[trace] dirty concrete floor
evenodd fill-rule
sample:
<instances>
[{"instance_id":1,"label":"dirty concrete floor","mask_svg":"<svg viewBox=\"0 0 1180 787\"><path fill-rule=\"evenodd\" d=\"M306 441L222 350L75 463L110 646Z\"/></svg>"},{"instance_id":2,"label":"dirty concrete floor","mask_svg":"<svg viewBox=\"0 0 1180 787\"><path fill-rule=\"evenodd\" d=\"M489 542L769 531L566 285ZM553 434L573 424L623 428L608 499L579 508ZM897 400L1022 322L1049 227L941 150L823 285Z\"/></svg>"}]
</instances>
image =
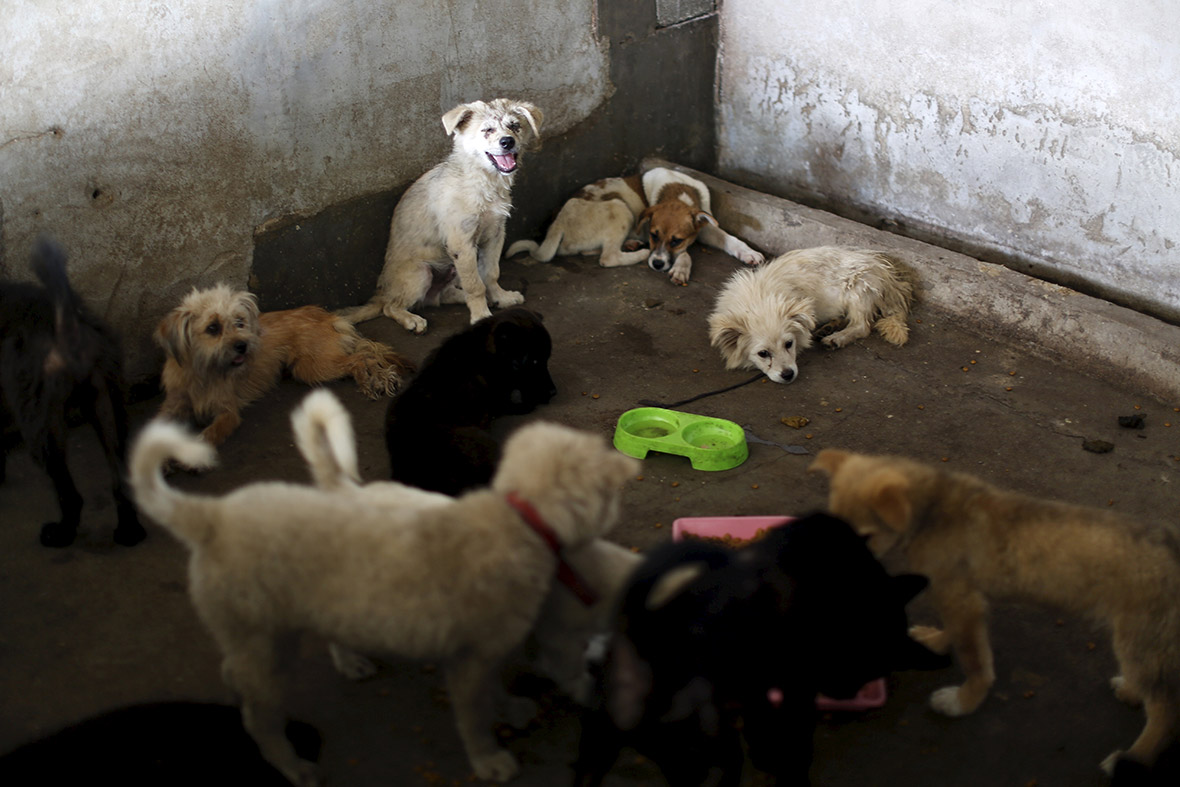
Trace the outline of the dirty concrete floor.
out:
<instances>
[{"instance_id":1,"label":"dirty concrete floor","mask_svg":"<svg viewBox=\"0 0 1180 787\"><path fill-rule=\"evenodd\" d=\"M872 337L840 351L812 350L802 356L799 380L788 386L761 381L682 408L739 422L766 442L805 447L809 456L756 442L742 467L719 473L694 472L685 458L651 454L626 491L624 517L611 537L639 550L669 539L672 521L679 516L796 514L824 505L826 484L804 472L816 451L828 447L906 454L1033 494L1117 509L1130 515L1175 521L1180 510L1180 416L1173 405L1074 373L1067 358L1047 362L1023 348L960 330L955 317L917 303L909 345L898 349ZM127 704L169 699L232 701L219 679L218 656L185 596L185 550L150 523L148 540L131 550L111 545L113 516L104 469L91 432L78 429L71 435L72 461L87 500L79 543L66 550L47 550L37 545L38 526L56 512L48 482L18 449L0 498L0 751L89 715ZM871 712L824 718L817 735L813 780L818 785L1102 785L1099 760L1136 738L1142 713L1119 704L1106 686L1115 668L1105 636L1086 622L1049 611L1006 603L993 610L998 679L992 696L975 715L954 721L934 714L924 702L930 691L961 678L958 669L893 675L887 705ZM504 265L503 281L525 289L529 305L543 314L555 341L551 367L560 395L535 415L609 435L618 416L644 398L672 401L739 382L748 372L727 372L707 342L705 320L717 289L739 263L719 253L697 249L692 284L679 288L645 267L604 270L587 258ZM316 725L324 736L322 763L331 784L359 786L467 783L469 772L445 700L442 676L429 665L387 659L374 679L352 684L333 673L321 641L306 641L289 702L293 715ZM306 479L286 419L307 389L290 381L246 412L244 424L223 449L219 469L176 481L192 489L220 493L257 479ZM508 742L524 766L516 785L535 787L568 784L579 724L569 703L543 692L543 716ZM385 403L365 400L349 382L331 385L355 416L364 478L382 479L387 466L381 432ZM465 308L429 309L430 334L416 338L383 318L361 327L419 361L439 340L467 324ZM652 766L628 753L607 780L610 785L660 784ZM1118 428L1116 417L1139 412L1148 416L1142 431ZM1083 439L1110 440L1115 450L1102 455L1082 450ZM160 404L157 398L132 408L137 428ZM933 622L921 598L911 606L913 620ZM780 419L797 415L811 419L804 429L789 429Z\"/></svg>"}]
</instances>

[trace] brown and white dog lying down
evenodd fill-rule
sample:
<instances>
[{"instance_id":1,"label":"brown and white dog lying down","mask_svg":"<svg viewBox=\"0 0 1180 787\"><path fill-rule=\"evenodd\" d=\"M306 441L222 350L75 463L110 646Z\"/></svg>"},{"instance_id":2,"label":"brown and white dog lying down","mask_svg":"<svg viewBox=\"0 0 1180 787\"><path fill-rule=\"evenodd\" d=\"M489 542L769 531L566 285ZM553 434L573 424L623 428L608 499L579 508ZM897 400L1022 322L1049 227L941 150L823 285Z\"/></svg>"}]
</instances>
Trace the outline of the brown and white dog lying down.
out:
<instances>
[{"instance_id":1,"label":"brown and white dog lying down","mask_svg":"<svg viewBox=\"0 0 1180 787\"><path fill-rule=\"evenodd\" d=\"M557 254L566 255L599 253L602 267L618 267L646 261L653 270L667 272L674 283L684 285L689 281L692 262L687 250L698 238L703 244L721 250L748 265L760 265L765 258L743 241L721 229L712 214L710 194L704 183L683 173L667 168L654 168L639 176L607 178L585 186L566 202L549 228L541 245L529 240L517 241L510 246L507 257L526 251L537 261L547 262ZM649 249L637 248L641 240L646 240Z\"/></svg>"},{"instance_id":2,"label":"brown and white dog lying down","mask_svg":"<svg viewBox=\"0 0 1180 787\"><path fill-rule=\"evenodd\" d=\"M996 677L986 621L991 600L1032 602L1083 614L1111 630L1113 650L1122 673L1110 682L1117 698L1144 707L1147 724L1128 751L1114 751L1101 765L1111 774L1124 758L1149 766L1180 734L1180 531L1170 523L1148 524L1102 509L1039 499L995 487L978 478L899 457L862 455L826 448L809 468L830 476L829 511L851 524L878 557L891 553L905 559L905 569L929 577L929 594L944 628L914 627L910 635L937 652L953 650L967 676L963 685L940 688L929 697L932 708L948 716L971 714L985 699Z\"/></svg>"}]
</instances>

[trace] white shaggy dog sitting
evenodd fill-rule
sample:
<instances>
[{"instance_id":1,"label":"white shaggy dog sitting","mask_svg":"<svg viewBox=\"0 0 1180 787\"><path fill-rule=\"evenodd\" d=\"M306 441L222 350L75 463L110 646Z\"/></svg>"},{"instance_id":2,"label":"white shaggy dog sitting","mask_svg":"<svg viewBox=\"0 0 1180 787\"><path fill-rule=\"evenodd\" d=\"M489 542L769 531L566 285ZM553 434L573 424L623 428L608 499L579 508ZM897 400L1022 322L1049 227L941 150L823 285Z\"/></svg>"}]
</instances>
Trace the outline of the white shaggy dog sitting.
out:
<instances>
[{"instance_id":1,"label":"white shaggy dog sitting","mask_svg":"<svg viewBox=\"0 0 1180 787\"><path fill-rule=\"evenodd\" d=\"M592 679L587 669L587 650L593 640L609 631L619 593L642 556L603 538L594 538L587 544L563 551L565 560L593 594L593 598L580 597L562 582L553 583L525 645L525 654L537 672L553 680L562 691L581 703L589 702ZM354 433L350 415L331 392L322 388L308 395L291 416L298 448L307 461L317 487L363 498L375 504L393 506L404 512L449 505L453 497L386 480L360 484ZM364 656L333 642L329 649L336 669L350 679L363 679L375 673L376 666ZM521 726L533 717L536 709L525 699L509 712Z\"/></svg>"},{"instance_id":2,"label":"white shaggy dog sitting","mask_svg":"<svg viewBox=\"0 0 1180 787\"><path fill-rule=\"evenodd\" d=\"M582 546L615 524L623 482L637 472L638 462L616 452L597 436L550 423L534 423L518 429L505 444L502 460L490 488L471 492L446 504L420 510L301 485L277 482L251 484L223 497L189 495L167 485L161 469L172 458L192 467L207 467L215 460L214 448L175 424L157 421L148 425L137 439L131 458L132 485L141 509L172 532L191 550L189 592L195 608L223 652L223 680L241 696L243 722L265 758L298 786L319 784L318 768L298 756L283 733L283 668L297 652L299 633L310 632L357 651L442 660L460 736L477 778L506 782L520 770L514 756L499 745L492 731L493 680L503 658L521 643L532 628L559 566L559 549Z\"/></svg>"},{"instance_id":3,"label":"white shaggy dog sitting","mask_svg":"<svg viewBox=\"0 0 1180 787\"><path fill-rule=\"evenodd\" d=\"M719 349L728 369L757 368L774 382L789 383L797 377L796 354L811 345L813 332L834 322L847 325L821 338L827 347L839 348L868 335L874 328L886 341L899 346L908 341L907 317L913 291L908 272L896 259L881 251L827 246L795 250L781 256L759 268L737 272L724 284L708 322L711 345Z\"/></svg>"},{"instance_id":4,"label":"white shaggy dog sitting","mask_svg":"<svg viewBox=\"0 0 1180 787\"><path fill-rule=\"evenodd\" d=\"M390 236L376 293L366 305L338 311L339 315L355 324L384 314L414 333L425 333L427 320L409 310L417 304L466 303L473 323L491 314L488 301L497 306L512 306L525 302L522 293L502 289L498 282L507 218L511 210L511 190L522 153L539 139L543 113L531 103L501 98L489 102L477 101L457 106L441 117L445 132L454 138L452 150L447 158L418 178L399 200L391 221Z\"/></svg>"}]
</instances>

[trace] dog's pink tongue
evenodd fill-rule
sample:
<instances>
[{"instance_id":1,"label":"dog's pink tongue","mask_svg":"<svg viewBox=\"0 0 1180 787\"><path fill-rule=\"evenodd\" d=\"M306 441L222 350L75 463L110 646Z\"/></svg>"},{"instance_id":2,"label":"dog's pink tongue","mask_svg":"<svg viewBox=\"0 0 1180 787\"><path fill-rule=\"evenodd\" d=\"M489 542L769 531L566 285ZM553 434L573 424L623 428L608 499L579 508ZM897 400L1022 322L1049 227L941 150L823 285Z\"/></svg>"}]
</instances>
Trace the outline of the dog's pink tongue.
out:
<instances>
[{"instance_id":1,"label":"dog's pink tongue","mask_svg":"<svg viewBox=\"0 0 1180 787\"><path fill-rule=\"evenodd\" d=\"M498 167L502 171L511 171L516 167L515 154L505 154L503 155L495 155L493 157Z\"/></svg>"}]
</instances>

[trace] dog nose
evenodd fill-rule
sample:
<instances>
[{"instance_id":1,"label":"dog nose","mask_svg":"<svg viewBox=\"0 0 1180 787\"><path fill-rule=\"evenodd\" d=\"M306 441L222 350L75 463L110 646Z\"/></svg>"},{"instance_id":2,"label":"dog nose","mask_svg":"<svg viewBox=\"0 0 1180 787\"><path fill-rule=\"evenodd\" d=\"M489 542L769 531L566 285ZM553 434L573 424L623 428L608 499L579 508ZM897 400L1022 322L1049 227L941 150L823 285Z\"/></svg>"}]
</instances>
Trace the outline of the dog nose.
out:
<instances>
[{"instance_id":1,"label":"dog nose","mask_svg":"<svg viewBox=\"0 0 1180 787\"><path fill-rule=\"evenodd\" d=\"M234 351L240 354L244 354L248 350L248 345L246 341L240 340L234 344Z\"/></svg>"},{"instance_id":2,"label":"dog nose","mask_svg":"<svg viewBox=\"0 0 1180 787\"><path fill-rule=\"evenodd\" d=\"M655 256L649 258L649 265L653 270L663 272L669 265L669 260L661 257L653 257Z\"/></svg>"},{"instance_id":3,"label":"dog nose","mask_svg":"<svg viewBox=\"0 0 1180 787\"><path fill-rule=\"evenodd\" d=\"M781 373L782 383L788 383L792 382L796 375L795 370L788 368L789 369L784 369Z\"/></svg>"},{"instance_id":4,"label":"dog nose","mask_svg":"<svg viewBox=\"0 0 1180 787\"><path fill-rule=\"evenodd\" d=\"M500 138L499 143L501 148L507 151L512 149L515 144L515 139L510 136L505 136Z\"/></svg>"}]
</instances>

